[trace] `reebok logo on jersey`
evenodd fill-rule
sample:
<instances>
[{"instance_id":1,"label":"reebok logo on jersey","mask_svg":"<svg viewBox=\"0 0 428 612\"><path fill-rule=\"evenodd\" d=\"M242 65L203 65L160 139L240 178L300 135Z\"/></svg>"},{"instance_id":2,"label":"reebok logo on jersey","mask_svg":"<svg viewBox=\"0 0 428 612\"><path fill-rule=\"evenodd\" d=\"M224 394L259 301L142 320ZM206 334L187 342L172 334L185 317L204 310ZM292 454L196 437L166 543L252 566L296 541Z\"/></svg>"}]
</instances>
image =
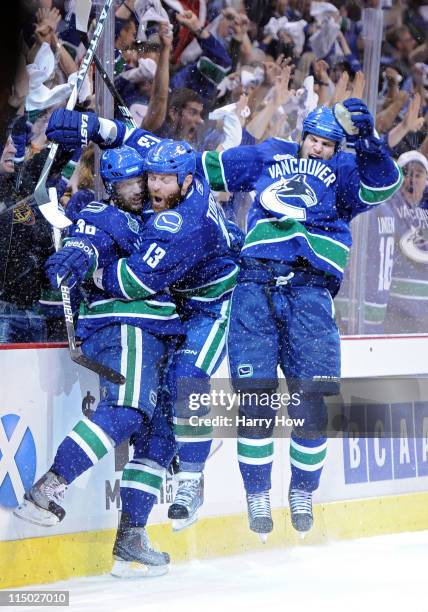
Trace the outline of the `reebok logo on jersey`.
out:
<instances>
[{"instance_id":1,"label":"reebok logo on jersey","mask_svg":"<svg viewBox=\"0 0 428 612\"><path fill-rule=\"evenodd\" d=\"M158 214L153 225L158 229L163 231L167 231L171 233L177 233L180 229L182 225L183 221L182 216L178 213L174 211L165 211Z\"/></svg>"}]
</instances>

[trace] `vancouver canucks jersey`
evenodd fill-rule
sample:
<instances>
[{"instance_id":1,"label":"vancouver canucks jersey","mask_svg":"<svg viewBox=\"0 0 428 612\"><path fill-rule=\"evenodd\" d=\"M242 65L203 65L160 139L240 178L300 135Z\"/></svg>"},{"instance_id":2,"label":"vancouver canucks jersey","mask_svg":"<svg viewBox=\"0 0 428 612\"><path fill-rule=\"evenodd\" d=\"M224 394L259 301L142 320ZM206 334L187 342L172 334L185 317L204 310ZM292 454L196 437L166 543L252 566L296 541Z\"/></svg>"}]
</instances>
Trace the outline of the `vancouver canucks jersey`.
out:
<instances>
[{"instance_id":1,"label":"vancouver canucks jersey","mask_svg":"<svg viewBox=\"0 0 428 612\"><path fill-rule=\"evenodd\" d=\"M347 261L351 243L350 222L354 216L387 199L398 189L402 181L401 172L380 141L370 140L370 151L357 150L356 155L339 151L329 160L299 158L299 144L271 137L259 145L232 148L223 152L205 152L200 159L200 166L213 189L232 192L255 190L257 194L249 213L247 234L242 253L244 257L271 259L291 263L302 257L309 261L312 266L328 274L341 278Z\"/></svg>"},{"instance_id":2,"label":"vancouver canucks jersey","mask_svg":"<svg viewBox=\"0 0 428 612\"><path fill-rule=\"evenodd\" d=\"M365 292L364 299L364 334L380 334L384 332L384 325L390 293L394 260L396 228L396 222L394 210L390 199L368 212L366 270L364 288ZM350 304L350 284L349 269L346 269L340 291L335 300L336 311L340 329L344 334L349 331L348 327Z\"/></svg>"},{"instance_id":3,"label":"vancouver canucks jersey","mask_svg":"<svg viewBox=\"0 0 428 612\"><path fill-rule=\"evenodd\" d=\"M211 304L229 298L235 285L238 269L230 244L230 237L221 214L206 182L195 177L186 195L176 207L151 216L144 225L137 251L128 257L123 257L116 263L103 268L102 284L107 293L127 300L142 299L146 300L168 287L176 302L186 302L186 310L203 311L206 304Z\"/></svg>"},{"instance_id":4,"label":"vancouver canucks jersey","mask_svg":"<svg viewBox=\"0 0 428 612\"><path fill-rule=\"evenodd\" d=\"M129 301L127 297L123 299L113 299L91 282L84 284L85 301L81 302L77 330L78 336L84 339L100 328L115 323L124 323L164 335L182 334L183 330L174 302L168 293L161 292ZM70 238L74 240L83 235L90 240L98 253L98 266L102 268L110 263L137 251L142 240L143 223L140 218L106 203L93 201L80 211L76 210L72 219L75 223L70 231Z\"/></svg>"},{"instance_id":5,"label":"vancouver canucks jersey","mask_svg":"<svg viewBox=\"0 0 428 612\"><path fill-rule=\"evenodd\" d=\"M391 286L388 307L388 318L392 318L398 328L390 330L398 333L408 331L428 331L428 318L427 314L428 296L428 210L423 206L413 206L408 203L400 192L391 199L391 205L395 214L396 224L396 244Z\"/></svg>"}]
</instances>

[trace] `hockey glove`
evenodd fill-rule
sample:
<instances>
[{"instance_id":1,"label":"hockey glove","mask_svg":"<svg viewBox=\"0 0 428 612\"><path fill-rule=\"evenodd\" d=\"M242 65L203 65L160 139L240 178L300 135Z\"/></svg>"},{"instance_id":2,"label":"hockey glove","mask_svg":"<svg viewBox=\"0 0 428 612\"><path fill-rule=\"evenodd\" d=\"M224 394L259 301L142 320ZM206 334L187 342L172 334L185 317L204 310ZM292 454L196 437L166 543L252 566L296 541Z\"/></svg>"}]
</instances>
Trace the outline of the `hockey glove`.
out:
<instances>
[{"instance_id":1,"label":"hockey glove","mask_svg":"<svg viewBox=\"0 0 428 612\"><path fill-rule=\"evenodd\" d=\"M46 131L46 136L51 140L58 143L66 149L73 149L87 146L91 140L97 143L103 141L99 134L100 126L99 120L96 114L89 112L72 111L65 109L56 109L51 116Z\"/></svg>"},{"instance_id":2,"label":"hockey glove","mask_svg":"<svg viewBox=\"0 0 428 612\"><path fill-rule=\"evenodd\" d=\"M87 238L83 237L69 239L64 247L51 256L47 261L45 265L46 273L50 283L53 288L59 288L63 280L67 278L70 287L82 282L90 277L97 267L98 261L98 254L95 248Z\"/></svg>"},{"instance_id":3,"label":"hockey glove","mask_svg":"<svg viewBox=\"0 0 428 612\"><path fill-rule=\"evenodd\" d=\"M11 135L14 145L16 149L16 153L14 159L15 163L20 163L24 161L26 149L27 144L28 144L32 129L31 124L26 119L25 114L17 119L14 123L12 128Z\"/></svg>"},{"instance_id":4,"label":"hockey glove","mask_svg":"<svg viewBox=\"0 0 428 612\"><path fill-rule=\"evenodd\" d=\"M364 102L357 98L350 98L341 103L336 103L333 108L333 112L337 121L344 131L346 135L347 142L355 142L356 138L365 139L374 135L374 120L369 110Z\"/></svg>"}]
</instances>

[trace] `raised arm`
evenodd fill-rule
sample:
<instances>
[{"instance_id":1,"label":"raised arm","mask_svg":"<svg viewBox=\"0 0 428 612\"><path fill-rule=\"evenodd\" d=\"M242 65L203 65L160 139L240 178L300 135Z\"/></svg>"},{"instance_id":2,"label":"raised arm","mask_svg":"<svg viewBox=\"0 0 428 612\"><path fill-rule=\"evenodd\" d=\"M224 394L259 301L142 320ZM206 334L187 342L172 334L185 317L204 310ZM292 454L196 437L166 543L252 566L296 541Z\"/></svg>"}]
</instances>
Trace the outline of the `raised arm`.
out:
<instances>
[{"instance_id":1,"label":"raised arm","mask_svg":"<svg viewBox=\"0 0 428 612\"><path fill-rule=\"evenodd\" d=\"M161 46L160 54L153 85L153 90L148 108L147 113L143 120L141 128L154 132L161 127L166 118L168 97L169 81L169 68L170 54L172 46L172 35L170 31L169 24L161 23L159 31Z\"/></svg>"}]
</instances>

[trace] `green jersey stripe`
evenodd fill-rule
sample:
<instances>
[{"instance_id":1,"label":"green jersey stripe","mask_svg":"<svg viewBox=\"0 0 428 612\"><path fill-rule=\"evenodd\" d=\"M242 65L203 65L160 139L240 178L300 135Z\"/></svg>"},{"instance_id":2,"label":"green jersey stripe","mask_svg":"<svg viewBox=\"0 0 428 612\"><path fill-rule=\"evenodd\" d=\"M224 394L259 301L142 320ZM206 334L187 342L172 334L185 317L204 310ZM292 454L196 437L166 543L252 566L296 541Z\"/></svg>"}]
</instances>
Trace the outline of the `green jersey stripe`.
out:
<instances>
[{"instance_id":1,"label":"green jersey stripe","mask_svg":"<svg viewBox=\"0 0 428 612\"><path fill-rule=\"evenodd\" d=\"M154 474L141 470L137 470L133 469L125 468L122 474L122 481L136 482L145 484L152 487L160 490L162 486L163 478Z\"/></svg>"},{"instance_id":2,"label":"green jersey stripe","mask_svg":"<svg viewBox=\"0 0 428 612\"><path fill-rule=\"evenodd\" d=\"M166 319L173 319L178 317L175 304L168 302L163 302L151 300L138 300L130 302L126 302L116 299L93 303L88 305L82 302L80 306L79 317L85 319L98 319L113 316L126 318L124 317L139 319L143 318Z\"/></svg>"},{"instance_id":3,"label":"green jersey stripe","mask_svg":"<svg viewBox=\"0 0 428 612\"><path fill-rule=\"evenodd\" d=\"M402 171L394 160L394 164L397 169L399 173L399 177L395 183L389 186L376 188L367 186L360 182L359 198L365 203L371 205L378 204L386 200L392 196L400 187L402 183L403 179L403 175Z\"/></svg>"},{"instance_id":4,"label":"green jersey stripe","mask_svg":"<svg viewBox=\"0 0 428 612\"><path fill-rule=\"evenodd\" d=\"M126 368L125 373L126 381L124 387L123 405L128 406L138 407L138 399L137 402L137 406L133 406L134 396L134 390L136 371L136 328L132 326L126 325L123 330L126 335Z\"/></svg>"},{"instance_id":5,"label":"green jersey stripe","mask_svg":"<svg viewBox=\"0 0 428 612\"><path fill-rule=\"evenodd\" d=\"M75 426L72 431L79 435L82 439L90 448L95 454L98 460L99 460L106 455L109 449L105 446L101 439L96 434L82 419Z\"/></svg>"},{"instance_id":6,"label":"green jersey stripe","mask_svg":"<svg viewBox=\"0 0 428 612\"><path fill-rule=\"evenodd\" d=\"M218 352L225 340L228 324L228 319L230 308L230 301L228 300L222 304L221 311L221 316L216 320L211 329L207 339L202 348L196 362L196 366L208 373L214 364Z\"/></svg>"},{"instance_id":7,"label":"green jersey stripe","mask_svg":"<svg viewBox=\"0 0 428 612\"><path fill-rule=\"evenodd\" d=\"M69 438L73 440L87 456L94 466L99 460L97 456L93 451L91 447L85 442L81 436L74 431L70 431L67 436Z\"/></svg>"},{"instance_id":8,"label":"green jersey stripe","mask_svg":"<svg viewBox=\"0 0 428 612\"><path fill-rule=\"evenodd\" d=\"M303 225L297 221L292 219L271 219L258 221L256 225L248 234L246 238L243 250L247 249L257 244L264 243L285 241L300 237L306 240L307 244L317 257L326 261L335 268L342 272L346 266L349 254L349 247L337 241L325 236L307 231Z\"/></svg>"},{"instance_id":9,"label":"green jersey stripe","mask_svg":"<svg viewBox=\"0 0 428 612\"><path fill-rule=\"evenodd\" d=\"M274 448L272 440L263 446L254 446L248 445L238 441L237 446L239 456L240 455L243 457L258 458L269 457L273 455Z\"/></svg>"},{"instance_id":10,"label":"green jersey stripe","mask_svg":"<svg viewBox=\"0 0 428 612\"><path fill-rule=\"evenodd\" d=\"M418 298L428 298L428 282L408 279L400 279L393 276L390 291L390 295L407 298L411 297Z\"/></svg>"},{"instance_id":11,"label":"green jersey stripe","mask_svg":"<svg viewBox=\"0 0 428 612\"><path fill-rule=\"evenodd\" d=\"M131 299L146 298L155 293L155 292L143 283L128 266L125 259L120 259L118 263L118 280L123 293L127 299Z\"/></svg>"},{"instance_id":12,"label":"green jersey stripe","mask_svg":"<svg viewBox=\"0 0 428 612\"><path fill-rule=\"evenodd\" d=\"M313 465L323 463L325 459L326 455L326 449L317 453L307 453L298 451L297 449L290 445L290 457L295 460L303 464Z\"/></svg>"},{"instance_id":13,"label":"green jersey stripe","mask_svg":"<svg viewBox=\"0 0 428 612\"><path fill-rule=\"evenodd\" d=\"M295 467L307 472L314 472L321 469L323 466L325 462L325 460L315 464L305 463L303 463L294 458L290 456L290 463Z\"/></svg>"},{"instance_id":14,"label":"green jersey stripe","mask_svg":"<svg viewBox=\"0 0 428 612\"><path fill-rule=\"evenodd\" d=\"M174 423L173 428L175 436L180 437L188 437L195 438L203 436L210 437L213 431L212 425L183 425Z\"/></svg>"},{"instance_id":15,"label":"green jersey stripe","mask_svg":"<svg viewBox=\"0 0 428 612\"><path fill-rule=\"evenodd\" d=\"M218 191L227 191L227 186L224 177L224 171L222 166L220 154L215 151L204 152L202 159L202 163L206 179L210 185L211 189Z\"/></svg>"},{"instance_id":16,"label":"green jersey stripe","mask_svg":"<svg viewBox=\"0 0 428 612\"><path fill-rule=\"evenodd\" d=\"M210 283L199 287L188 289L174 289L172 293L177 293L181 296L189 297L189 298L205 300L214 299L221 297L226 293L234 288L239 271L238 265L234 270L226 276L220 278Z\"/></svg>"}]
</instances>

